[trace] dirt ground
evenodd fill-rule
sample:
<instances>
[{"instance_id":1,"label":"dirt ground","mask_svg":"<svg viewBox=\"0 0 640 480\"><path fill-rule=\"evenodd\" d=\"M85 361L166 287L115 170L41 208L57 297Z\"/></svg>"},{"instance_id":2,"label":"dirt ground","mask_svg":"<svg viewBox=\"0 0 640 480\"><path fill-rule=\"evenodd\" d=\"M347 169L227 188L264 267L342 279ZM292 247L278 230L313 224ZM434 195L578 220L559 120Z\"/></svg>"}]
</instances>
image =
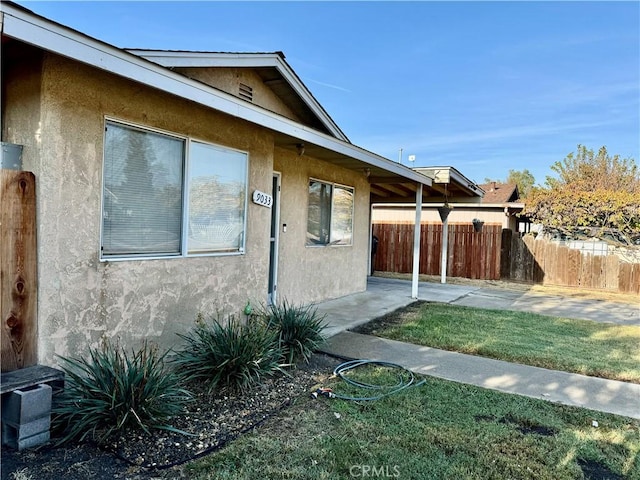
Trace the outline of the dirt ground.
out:
<instances>
[{"instance_id":1,"label":"dirt ground","mask_svg":"<svg viewBox=\"0 0 640 480\"><path fill-rule=\"evenodd\" d=\"M86 442L60 446L55 445L55 437L47 444L19 452L3 445L1 455L1 480L61 480L120 479L134 480L171 479L184 478L181 467L186 462L214 452L239 436L259 426L268 419L276 417L289 407L295 399L312 392L330 375L341 360L322 354L315 354L308 364L302 363L287 376L283 375L265 380L262 385L245 394L217 392L209 396L202 387L194 386L189 387L195 397L182 414L174 419L173 426L190 434L185 435L159 430L153 431L151 435L140 432L132 433L112 439L104 445Z\"/></svg>"}]
</instances>

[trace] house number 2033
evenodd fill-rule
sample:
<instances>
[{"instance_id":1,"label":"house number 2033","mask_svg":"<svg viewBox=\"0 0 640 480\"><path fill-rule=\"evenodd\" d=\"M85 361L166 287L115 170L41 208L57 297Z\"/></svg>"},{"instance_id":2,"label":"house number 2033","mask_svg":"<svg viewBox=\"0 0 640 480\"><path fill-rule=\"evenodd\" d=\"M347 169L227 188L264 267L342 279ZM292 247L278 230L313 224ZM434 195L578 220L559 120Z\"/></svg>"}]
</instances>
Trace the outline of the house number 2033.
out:
<instances>
[{"instance_id":1,"label":"house number 2033","mask_svg":"<svg viewBox=\"0 0 640 480\"><path fill-rule=\"evenodd\" d=\"M273 203L273 197L266 193L256 190L253 193L252 198L253 202L264 207L271 208Z\"/></svg>"}]
</instances>

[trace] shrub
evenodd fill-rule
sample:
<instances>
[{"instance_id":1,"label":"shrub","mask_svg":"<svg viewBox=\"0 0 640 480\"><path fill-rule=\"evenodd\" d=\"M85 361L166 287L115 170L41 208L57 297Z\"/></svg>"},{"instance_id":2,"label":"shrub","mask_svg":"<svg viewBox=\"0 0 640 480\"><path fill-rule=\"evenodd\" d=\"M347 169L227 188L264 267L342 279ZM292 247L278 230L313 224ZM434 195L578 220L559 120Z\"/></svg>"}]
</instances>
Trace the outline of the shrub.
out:
<instances>
[{"instance_id":1,"label":"shrub","mask_svg":"<svg viewBox=\"0 0 640 480\"><path fill-rule=\"evenodd\" d=\"M313 352L319 348L326 340L322 333L326 327L324 315L318 315L317 308L312 305L302 306L296 306L289 303L286 300L279 304L273 304L263 309L261 313L269 330L277 332L280 347L287 362L292 364L301 359L308 362Z\"/></svg>"},{"instance_id":2,"label":"shrub","mask_svg":"<svg viewBox=\"0 0 640 480\"><path fill-rule=\"evenodd\" d=\"M157 347L145 343L138 351L132 351L130 356L121 348L106 341L101 348L91 349L89 358L76 359L60 357L64 363L62 367L66 374L64 391L56 397L53 408L54 427L62 429L63 433L62 443L75 439L84 440L89 434L95 440L102 442L115 433L140 428L146 432L153 428L178 431L166 423L169 419L180 412L191 396L189 392L179 386L179 377L165 367L164 358L167 352L159 356Z\"/></svg>"},{"instance_id":3,"label":"shrub","mask_svg":"<svg viewBox=\"0 0 640 480\"><path fill-rule=\"evenodd\" d=\"M260 382L261 377L281 371L280 361L283 356L275 333L258 322L241 323L232 316L224 323L215 318L207 323L200 314L195 327L186 334L178 334L186 343L185 349L178 351L174 361L187 381L201 381L207 383L210 392L217 388L228 388L234 390L245 390Z\"/></svg>"}]
</instances>

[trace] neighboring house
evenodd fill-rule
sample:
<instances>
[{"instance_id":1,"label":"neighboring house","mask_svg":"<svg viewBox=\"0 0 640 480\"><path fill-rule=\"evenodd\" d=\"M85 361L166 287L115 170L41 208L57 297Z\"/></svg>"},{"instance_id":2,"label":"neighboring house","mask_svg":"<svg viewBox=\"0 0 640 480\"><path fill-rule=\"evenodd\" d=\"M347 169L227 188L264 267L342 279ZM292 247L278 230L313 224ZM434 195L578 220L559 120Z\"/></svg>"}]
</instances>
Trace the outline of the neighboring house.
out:
<instances>
[{"instance_id":1,"label":"neighboring house","mask_svg":"<svg viewBox=\"0 0 640 480\"><path fill-rule=\"evenodd\" d=\"M117 338L123 346L132 347L146 337L168 347L179 341L175 334L189 329L198 313L240 315L247 301L258 304L285 299L297 304L321 301L365 290L370 256L370 215L372 202L414 202L442 196L429 177L351 144L278 52L258 54L122 50L56 23L10 2L0 3L2 70L1 141L22 146L22 169L36 174L37 292L33 323L6 324L5 319L17 304L7 295L1 305L3 370L16 345L27 345L15 336L34 335L37 363L56 365L56 355L78 356L105 338ZM3 290L14 288L8 275L3 275Z\"/></svg>"},{"instance_id":2,"label":"neighboring house","mask_svg":"<svg viewBox=\"0 0 640 480\"><path fill-rule=\"evenodd\" d=\"M433 179L433 188L441 187L442 196L436 205L428 203L423 204L422 223L442 223L437 207L443 205L445 198L452 209L448 217L449 224L471 224L476 217L487 225L500 225L505 229L510 229L517 233L524 222L516 215L524 209L524 204L519 201L519 194L516 184L502 184L494 182L487 184L475 184L451 167L429 167L414 169ZM401 205L383 204L374 206L373 222L397 223L413 222L415 203ZM473 196L466 198L455 191L452 192L443 188L448 177L442 172L452 171L460 184L467 183L469 192L473 192ZM434 197L432 201L438 198Z\"/></svg>"}]
</instances>

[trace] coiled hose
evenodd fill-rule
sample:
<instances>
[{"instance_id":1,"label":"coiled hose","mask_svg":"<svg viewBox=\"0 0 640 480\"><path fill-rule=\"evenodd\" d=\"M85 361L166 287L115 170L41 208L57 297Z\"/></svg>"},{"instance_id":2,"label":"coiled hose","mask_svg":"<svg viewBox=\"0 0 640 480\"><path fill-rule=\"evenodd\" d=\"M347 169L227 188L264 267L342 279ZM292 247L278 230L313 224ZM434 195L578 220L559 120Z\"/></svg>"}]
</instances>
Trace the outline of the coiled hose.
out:
<instances>
[{"instance_id":1,"label":"coiled hose","mask_svg":"<svg viewBox=\"0 0 640 480\"><path fill-rule=\"evenodd\" d=\"M418 382L413 372L397 364L382 361L366 360L352 360L338 365L334 370L334 374L350 385L372 391L379 392L383 392L375 395L358 397L344 395L333 392L333 397L353 401L369 401L378 400L384 397L396 394L412 386L416 387L426 383L425 378ZM397 376L398 382L393 385L382 385L366 383L352 379L345 375L348 372L364 365L385 367L399 370Z\"/></svg>"}]
</instances>

